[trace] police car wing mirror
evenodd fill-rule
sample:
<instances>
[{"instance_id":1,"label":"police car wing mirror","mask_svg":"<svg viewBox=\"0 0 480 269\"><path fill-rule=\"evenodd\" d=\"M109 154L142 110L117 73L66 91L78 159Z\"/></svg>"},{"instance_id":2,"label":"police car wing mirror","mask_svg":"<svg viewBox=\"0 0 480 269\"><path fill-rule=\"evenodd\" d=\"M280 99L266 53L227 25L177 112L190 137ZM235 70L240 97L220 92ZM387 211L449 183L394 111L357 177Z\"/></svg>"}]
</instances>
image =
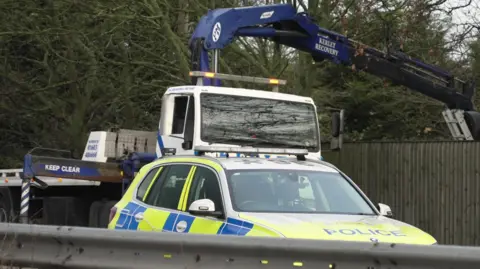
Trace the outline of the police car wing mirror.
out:
<instances>
[{"instance_id":1,"label":"police car wing mirror","mask_svg":"<svg viewBox=\"0 0 480 269\"><path fill-rule=\"evenodd\" d=\"M215 211L215 205L213 201L209 199L200 199L195 201L191 204L189 208L189 212L193 215L213 216L217 216L221 215L221 212L219 212Z\"/></svg>"},{"instance_id":2,"label":"police car wing mirror","mask_svg":"<svg viewBox=\"0 0 480 269\"><path fill-rule=\"evenodd\" d=\"M393 217L393 214L389 206L381 203L378 203L378 210L379 210L381 215L384 216L389 217Z\"/></svg>"}]
</instances>

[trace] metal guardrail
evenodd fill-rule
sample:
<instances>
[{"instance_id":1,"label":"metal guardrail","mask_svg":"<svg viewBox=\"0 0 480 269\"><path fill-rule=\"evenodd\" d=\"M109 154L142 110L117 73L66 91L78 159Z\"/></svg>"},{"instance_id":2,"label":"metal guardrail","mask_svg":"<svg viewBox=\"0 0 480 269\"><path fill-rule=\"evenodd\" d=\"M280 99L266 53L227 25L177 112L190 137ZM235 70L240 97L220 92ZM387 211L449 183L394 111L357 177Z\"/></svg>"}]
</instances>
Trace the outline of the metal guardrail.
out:
<instances>
[{"instance_id":1,"label":"metal guardrail","mask_svg":"<svg viewBox=\"0 0 480 269\"><path fill-rule=\"evenodd\" d=\"M184 234L105 230L105 229L16 224L15 224L0 224L0 235L4 239L0 244L0 265L20 266L34 268L113 268L117 269L126 268L132 269L153 268L171 269L200 268L213 269L222 268L249 269L253 268L272 269L294 268L341 269L422 268L480 268L480 248L452 246L426 246L364 243L255 237L246 237Z\"/></svg>"}]
</instances>

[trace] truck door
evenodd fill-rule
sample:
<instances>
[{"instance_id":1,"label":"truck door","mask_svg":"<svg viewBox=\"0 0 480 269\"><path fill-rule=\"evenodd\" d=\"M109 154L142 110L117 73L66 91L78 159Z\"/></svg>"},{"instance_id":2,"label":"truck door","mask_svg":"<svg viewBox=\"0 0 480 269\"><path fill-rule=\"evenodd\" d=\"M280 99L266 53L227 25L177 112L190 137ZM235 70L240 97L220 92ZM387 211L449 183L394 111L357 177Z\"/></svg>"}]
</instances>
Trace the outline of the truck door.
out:
<instances>
[{"instance_id":1,"label":"truck door","mask_svg":"<svg viewBox=\"0 0 480 269\"><path fill-rule=\"evenodd\" d=\"M176 154L193 154L192 145L193 147L195 109L195 103L194 96L190 94L184 95L186 94L168 94L170 95L165 95L163 100L161 118L159 126L159 135L158 140L159 148L176 148ZM159 157L164 155L158 155L160 154L157 149L157 154Z\"/></svg>"}]
</instances>

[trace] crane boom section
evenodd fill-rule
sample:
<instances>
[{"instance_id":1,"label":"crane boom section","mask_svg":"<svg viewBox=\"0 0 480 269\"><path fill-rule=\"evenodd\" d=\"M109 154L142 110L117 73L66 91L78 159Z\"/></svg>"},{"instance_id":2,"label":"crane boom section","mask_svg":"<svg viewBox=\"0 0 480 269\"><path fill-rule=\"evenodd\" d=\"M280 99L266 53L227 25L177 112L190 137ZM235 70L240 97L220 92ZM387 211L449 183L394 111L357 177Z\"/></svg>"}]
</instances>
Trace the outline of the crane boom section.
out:
<instances>
[{"instance_id":1,"label":"crane boom section","mask_svg":"<svg viewBox=\"0 0 480 269\"><path fill-rule=\"evenodd\" d=\"M397 84L402 85L442 102L450 109L474 110L472 99L474 88L473 83L458 80L451 73L440 68L423 62L400 52L387 53L364 45L341 34L330 31L317 25L312 18L305 13L298 13L292 5L285 4L235 8L227 8L211 10L200 20L190 40L189 45L192 52L192 70L197 71L210 71L209 52L222 49L232 43L237 36L268 38L277 43L309 53L316 62L327 60L337 64L348 66L353 66L355 70L362 70L375 76L388 79ZM204 77L204 85L212 85L213 82Z\"/></svg>"}]
</instances>

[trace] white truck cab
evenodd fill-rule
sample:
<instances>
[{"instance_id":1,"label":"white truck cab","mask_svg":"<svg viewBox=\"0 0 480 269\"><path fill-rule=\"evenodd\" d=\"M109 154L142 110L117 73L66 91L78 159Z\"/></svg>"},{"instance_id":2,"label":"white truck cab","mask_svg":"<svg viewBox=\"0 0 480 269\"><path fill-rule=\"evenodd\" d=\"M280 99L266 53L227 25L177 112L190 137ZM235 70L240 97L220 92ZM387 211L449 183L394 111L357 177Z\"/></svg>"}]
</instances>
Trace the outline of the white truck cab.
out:
<instances>
[{"instance_id":1,"label":"white truck cab","mask_svg":"<svg viewBox=\"0 0 480 269\"><path fill-rule=\"evenodd\" d=\"M157 158L164 156L166 150L175 150L176 155L194 155L193 146L225 146L287 148L307 149L309 153L306 158L321 159L321 146L320 131L317 114L317 109L312 98L272 91L211 86L203 86L201 82L194 86L180 86L168 88L163 96L158 132L137 132L134 139L131 132L124 136L112 135L107 132L91 132L82 160L106 162L107 158L118 157L126 147L130 151L143 151L138 145L146 145L144 152L155 153ZM287 84L284 80L251 77L195 71L190 73L191 76L215 78L226 80L236 80L266 84L277 86ZM341 115L337 114L333 121L337 136L341 134ZM279 157L274 155L261 155L266 158ZM134 140L136 145L131 145ZM111 149L115 144L115 150Z\"/></svg>"}]
</instances>

